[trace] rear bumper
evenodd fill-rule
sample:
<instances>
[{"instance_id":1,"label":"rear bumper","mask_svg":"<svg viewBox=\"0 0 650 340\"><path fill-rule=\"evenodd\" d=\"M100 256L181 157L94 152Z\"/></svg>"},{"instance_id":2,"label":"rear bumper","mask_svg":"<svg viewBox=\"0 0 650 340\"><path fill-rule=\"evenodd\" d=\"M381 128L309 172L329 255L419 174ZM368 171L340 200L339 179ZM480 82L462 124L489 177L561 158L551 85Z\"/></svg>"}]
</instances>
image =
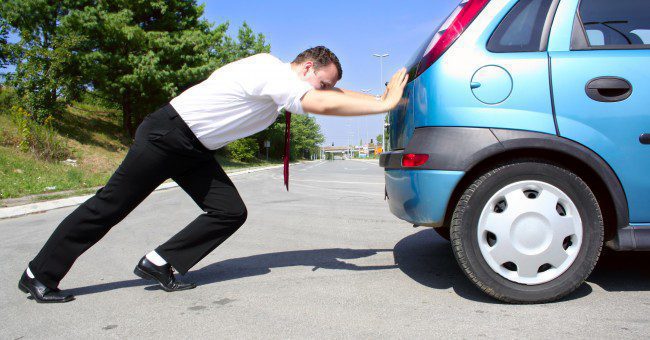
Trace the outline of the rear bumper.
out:
<instances>
[{"instance_id":1,"label":"rear bumper","mask_svg":"<svg viewBox=\"0 0 650 340\"><path fill-rule=\"evenodd\" d=\"M399 150L383 153L380 157L380 164L385 170L385 176L387 200L392 213L399 218L414 224L424 226L438 227L443 225L447 208L452 194L474 159L484 151L501 148L500 143L489 129L483 128L451 127L426 127L416 129L405 150ZM404 153L428 154L429 158L426 163L416 168L405 168L400 165Z\"/></svg>"},{"instance_id":2,"label":"rear bumper","mask_svg":"<svg viewBox=\"0 0 650 340\"><path fill-rule=\"evenodd\" d=\"M392 170L386 169L385 176L387 200L392 213L399 218L417 225L437 227L442 225L444 221L446 208L450 197L454 189L465 173L461 171L427 170Z\"/></svg>"}]
</instances>

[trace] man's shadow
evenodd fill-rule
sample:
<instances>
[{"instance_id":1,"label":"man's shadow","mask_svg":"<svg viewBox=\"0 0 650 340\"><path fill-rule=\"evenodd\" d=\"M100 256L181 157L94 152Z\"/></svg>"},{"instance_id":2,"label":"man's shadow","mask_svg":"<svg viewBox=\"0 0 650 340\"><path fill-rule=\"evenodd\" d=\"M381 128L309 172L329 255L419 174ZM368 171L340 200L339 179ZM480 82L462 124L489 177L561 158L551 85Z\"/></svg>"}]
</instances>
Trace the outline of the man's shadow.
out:
<instances>
[{"instance_id":1,"label":"man's shadow","mask_svg":"<svg viewBox=\"0 0 650 340\"><path fill-rule=\"evenodd\" d=\"M195 282L200 285L206 285L231 280L268 274L275 268L302 266L311 267L312 272L322 269L365 271L392 269L397 268L395 264L366 266L353 264L345 261L369 257L382 252L391 252L391 249L354 249L332 248L330 249L322 249L291 251L263 254L224 260L188 273L182 280ZM69 290L69 294L82 295L104 292L123 288L139 286L149 286L144 289L151 290L159 289L157 285L152 285L151 281L147 281L140 279L135 279L74 288Z\"/></svg>"},{"instance_id":2,"label":"man's shadow","mask_svg":"<svg viewBox=\"0 0 650 340\"><path fill-rule=\"evenodd\" d=\"M273 268L292 267L298 266L311 267L312 272L321 269L364 271L391 269L397 268L395 264L370 266L361 266L345 262L345 260L350 260L373 256L381 252L392 252L392 249L353 249L333 248L331 249L323 249L292 251L257 255L247 257L230 259L211 264L198 270L189 273L188 277L200 284L208 284L235 279L262 275L270 273Z\"/></svg>"},{"instance_id":3,"label":"man's shadow","mask_svg":"<svg viewBox=\"0 0 650 340\"><path fill-rule=\"evenodd\" d=\"M499 303L475 287L463 274L454 257L449 242L442 239L434 230L426 229L408 236L399 241L393 249L349 249L339 248L304 250L272 253L229 259L211 264L187 274L184 279L203 285L268 274L275 268L300 266L309 267L314 271L321 269L365 271L381 270L398 268L411 279L425 286L435 289L453 289L459 296L470 300L491 303ZM595 284L608 291L650 291L650 252L614 252L605 250L598 265L585 284L563 299L565 301L579 298L589 295L592 291L591 284ZM75 288L70 290L70 294L81 295L103 292L127 287L146 286L147 290L160 289L149 281L135 279ZM345 261L368 257L384 252L392 252L394 257L394 264L370 266L356 265Z\"/></svg>"}]
</instances>

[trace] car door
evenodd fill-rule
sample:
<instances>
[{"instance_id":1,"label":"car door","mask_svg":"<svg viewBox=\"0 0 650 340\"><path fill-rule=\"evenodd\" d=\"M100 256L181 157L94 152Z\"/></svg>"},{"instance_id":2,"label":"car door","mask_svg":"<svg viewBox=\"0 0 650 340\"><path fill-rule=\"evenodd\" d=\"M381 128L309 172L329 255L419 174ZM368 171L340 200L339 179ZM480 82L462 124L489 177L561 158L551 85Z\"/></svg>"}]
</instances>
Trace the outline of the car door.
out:
<instances>
[{"instance_id":1,"label":"car door","mask_svg":"<svg viewBox=\"0 0 650 340\"><path fill-rule=\"evenodd\" d=\"M600 155L611 167L619 178L627 197L631 223L650 223L650 147L649 143L650 121L650 0L581 0L574 18L570 49L566 51L549 51L557 123L560 135L584 145Z\"/></svg>"}]
</instances>

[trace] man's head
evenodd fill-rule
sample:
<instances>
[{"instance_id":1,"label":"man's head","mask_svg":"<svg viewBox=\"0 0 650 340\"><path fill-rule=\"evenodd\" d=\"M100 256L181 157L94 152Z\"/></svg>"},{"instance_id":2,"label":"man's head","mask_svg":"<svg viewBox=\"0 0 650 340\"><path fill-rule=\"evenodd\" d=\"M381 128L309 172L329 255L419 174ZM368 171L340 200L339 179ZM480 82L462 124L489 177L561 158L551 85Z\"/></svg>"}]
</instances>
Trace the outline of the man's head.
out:
<instances>
[{"instance_id":1,"label":"man's head","mask_svg":"<svg viewBox=\"0 0 650 340\"><path fill-rule=\"evenodd\" d=\"M325 46L317 46L304 51L297 56L292 63L292 68L297 72L301 79L311 84L316 89L328 89L334 87L337 81L342 78L342 69L339 61L335 54Z\"/></svg>"}]
</instances>

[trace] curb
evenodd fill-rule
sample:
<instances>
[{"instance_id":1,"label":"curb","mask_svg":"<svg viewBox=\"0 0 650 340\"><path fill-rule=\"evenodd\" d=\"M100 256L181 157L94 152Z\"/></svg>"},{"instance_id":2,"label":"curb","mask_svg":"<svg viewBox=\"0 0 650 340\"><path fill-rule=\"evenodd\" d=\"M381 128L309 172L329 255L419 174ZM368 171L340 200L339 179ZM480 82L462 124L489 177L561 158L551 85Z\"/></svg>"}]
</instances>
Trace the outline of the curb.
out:
<instances>
[{"instance_id":1,"label":"curb","mask_svg":"<svg viewBox=\"0 0 650 340\"><path fill-rule=\"evenodd\" d=\"M45 212L51 210L78 205L84 202L95 194L91 194L87 195L66 198L48 201L32 203L18 206L0 208L0 220L5 219L22 216L30 214ZM234 177L250 173L280 168L284 165L276 165L267 167L253 168L241 171L227 172L229 177ZM178 184L174 182L168 182L162 184L155 189L154 192L168 189L178 187ZM303 162L291 164L291 165L300 164Z\"/></svg>"}]
</instances>

